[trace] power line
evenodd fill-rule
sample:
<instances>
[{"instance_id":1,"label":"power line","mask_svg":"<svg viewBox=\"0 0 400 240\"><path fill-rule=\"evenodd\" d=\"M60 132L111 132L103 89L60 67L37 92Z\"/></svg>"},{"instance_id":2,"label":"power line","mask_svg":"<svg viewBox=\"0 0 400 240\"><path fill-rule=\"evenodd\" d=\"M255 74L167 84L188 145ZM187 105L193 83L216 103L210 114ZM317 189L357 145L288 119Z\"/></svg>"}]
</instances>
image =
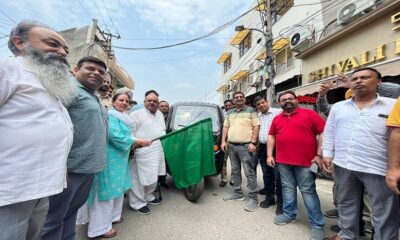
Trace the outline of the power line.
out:
<instances>
[{"instance_id":1,"label":"power line","mask_svg":"<svg viewBox=\"0 0 400 240\"><path fill-rule=\"evenodd\" d=\"M155 63L170 62L182 60L188 59L194 57L192 56L196 56L206 54L213 50L219 49L217 48L211 48L213 49L208 49L208 51L199 52L180 57L168 59L157 61L140 62L134 63L128 63L121 61L121 63L128 64L132 64L134 65L145 64Z\"/></svg>"},{"instance_id":2,"label":"power line","mask_svg":"<svg viewBox=\"0 0 400 240\"><path fill-rule=\"evenodd\" d=\"M233 19L224 24L210 32L202 36L192 39L178 43L169 45L154 47L144 47L136 48L119 46L113 45L114 48L126 50L155 50L174 47L186 44L200 40L216 34L220 32L225 29L244 16L251 12L258 7L264 3L260 3L255 6L244 13ZM307 6L320 4L325 2L329 2L333 0L327 0L327 1L315 3L305 4L299 4L291 7Z\"/></svg>"},{"instance_id":3,"label":"power line","mask_svg":"<svg viewBox=\"0 0 400 240\"><path fill-rule=\"evenodd\" d=\"M82 0L78 0L79 3L86 14L91 21L93 19L89 13L83 5L81 1Z\"/></svg>"},{"instance_id":4,"label":"power line","mask_svg":"<svg viewBox=\"0 0 400 240\"><path fill-rule=\"evenodd\" d=\"M9 26L12 27L15 25L9 22L11 21L9 21L4 18L0 18L0 24L4 24Z\"/></svg>"},{"instance_id":5,"label":"power line","mask_svg":"<svg viewBox=\"0 0 400 240\"><path fill-rule=\"evenodd\" d=\"M103 17L99 8L96 2L96 0L93 0L95 6L99 14L101 19L102 19L103 23L106 24L106 22ZM106 27L107 29L107 26Z\"/></svg>"},{"instance_id":6,"label":"power line","mask_svg":"<svg viewBox=\"0 0 400 240\"><path fill-rule=\"evenodd\" d=\"M120 35L114 23L112 18L106 5L104 1L105 0L102 0L104 6L106 10L112 25L114 28L118 36L117 38L120 38Z\"/></svg>"},{"instance_id":7,"label":"power line","mask_svg":"<svg viewBox=\"0 0 400 240\"><path fill-rule=\"evenodd\" d=\"M216 34L227 28L227 27L231 25L238 20L252 11L260 5L256 4L258 5L250 9L244 13L233 19L222 25L218 27L212 31L206 34L196 38L182 42L174 44L162 46L145 48L144 47L140 48L135 48L119 46L115 46L113 45L114 48L128 50L156 50L161 49L174 47L186 44L200 40Z\"/></svg>"},{"instance_id":8,"label":"power line","mask_svg":"<svg viewBox=\"0 0 400 240\"><path fill-rule=\"evenodd\" d=\"M0 9L0 13L1 13L6 17L12 22L15 24L17 23L10 17Z\"/></svg>"},{"instance_id":9,"label":"power line","mask_svg":"<svg viewBox=\"0 0 400 240\"><path fill-rule=\"evenodd\" d=\"M323 14L323 12L327 12L327 11L332 9L342 3L346 1L347 0L343 0L339 1L333 2L332 3L325 7L325 9L321 9L320 11L317 11L311 15L307 17L295 25L287 28L290 28L283 33L282 32L283 28L279 34L281 36L293 30L295 27L302 26L313 20L318 17L318 16ZM326 1L324 2L328 2L330 1Z\"/></svg>"}]
</instances>

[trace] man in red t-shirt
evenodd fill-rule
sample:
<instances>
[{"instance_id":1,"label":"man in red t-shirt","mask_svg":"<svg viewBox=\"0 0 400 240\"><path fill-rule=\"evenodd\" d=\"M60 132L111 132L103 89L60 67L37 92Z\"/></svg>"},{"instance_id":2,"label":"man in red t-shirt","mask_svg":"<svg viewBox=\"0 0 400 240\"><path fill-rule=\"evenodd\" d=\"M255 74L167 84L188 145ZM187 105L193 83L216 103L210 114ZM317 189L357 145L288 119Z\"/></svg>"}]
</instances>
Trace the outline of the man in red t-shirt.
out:
<instances>
[{"instance_id":1,"label":"man in red t-shirt","mask_svg":"<svg viewBox=\"0 0 400 240\"><path fill-rule=\"evenodd\" d=\"M295 221L297 214L297 186L302 194L305 205L312 228L311 233L311 239L321 239L325 238L323 229L324 225L324 219L321 210L319 198L317 194L315 185L316 173L312 172L311 169L318 170L317 166L311 166L315 162L318 167L322 167L321 148L321 140L320 136L324 129L325 122L316 112L307 109L299 108L295 93L291 91L287 91L279 96L278 100L283 112L275 117L271 125L268 138L267 157L267 163L272 167L276 166L281 175L281 179L283 198L283 214L279 215L274 219L274 223L278 225L283 225ZM273 156L273 150L276 145L276 161Z\"/></svg>"}]
</instances>

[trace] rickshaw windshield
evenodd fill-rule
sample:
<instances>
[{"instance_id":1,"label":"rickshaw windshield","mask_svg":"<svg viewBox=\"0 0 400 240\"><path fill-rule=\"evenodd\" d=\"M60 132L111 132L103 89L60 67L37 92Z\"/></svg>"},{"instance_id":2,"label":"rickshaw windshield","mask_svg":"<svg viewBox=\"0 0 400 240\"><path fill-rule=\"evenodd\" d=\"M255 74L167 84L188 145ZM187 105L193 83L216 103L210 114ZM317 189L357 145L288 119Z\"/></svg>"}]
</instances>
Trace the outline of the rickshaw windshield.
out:
<instances>
[{"instance_id":1,"label":"rickshaw windshield","mask_svg":"<svg viewBox=\"0 0 400 240\"><path fill-rule=\"evenodd\" d=\"M220 131L221 122L220 121L218 112L217 108L210 107L206 106L178 106L175 113L173 125L173 129L176 130L180 129L198 121L208 118L212 118L213 132L217 132Z\"/></svg>"}]
</instances>

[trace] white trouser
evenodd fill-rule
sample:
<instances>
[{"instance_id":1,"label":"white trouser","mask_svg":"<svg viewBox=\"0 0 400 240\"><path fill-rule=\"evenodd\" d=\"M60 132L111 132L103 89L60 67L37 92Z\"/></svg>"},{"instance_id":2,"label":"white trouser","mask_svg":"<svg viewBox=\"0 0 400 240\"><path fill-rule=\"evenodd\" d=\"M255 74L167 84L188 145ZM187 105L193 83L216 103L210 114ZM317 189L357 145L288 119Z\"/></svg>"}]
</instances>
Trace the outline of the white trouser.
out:
<instances>
[{"instance_id":1,"label":"white trouser","mask_svg":"<svg viewBox=\"0 0 400 240\"><path fill-rule=\"evenodd\" d=\"M87 202L80 208L79 209L77 215L77 219L76 223L77 225L81 225L85 224L89 222L89 216Z\"/></svg>"},{"instance_id":2,"label":"white trouser","mask_svg":"<svg viewBox=\"0 0 400 240\"><path fill-rule=\"evenodd\" d=\"M131 178L132 186L130 190L129 191L129 201L130 207L136 210L137 210L147 205L147 202L152 201L156 198L153 194L157 187L157 182L154 183L150 185L144 186L141 184L138 176L137 169L136 167L131 167Z\"/></svg>"},{"instance_id":3,"label":"white trouser","mask_svg":"<svg viewBox=\"0 0 400 240\"><path fill-rule=\"evenodd\" d=\"M92 238L103 235L112 229L112 223L121 219L122 210L123 204L123 197L117 198L107 201L99 201L97 195L91 207L89 207L89 214L88 237Z\"/></svg>"}]
</instances>

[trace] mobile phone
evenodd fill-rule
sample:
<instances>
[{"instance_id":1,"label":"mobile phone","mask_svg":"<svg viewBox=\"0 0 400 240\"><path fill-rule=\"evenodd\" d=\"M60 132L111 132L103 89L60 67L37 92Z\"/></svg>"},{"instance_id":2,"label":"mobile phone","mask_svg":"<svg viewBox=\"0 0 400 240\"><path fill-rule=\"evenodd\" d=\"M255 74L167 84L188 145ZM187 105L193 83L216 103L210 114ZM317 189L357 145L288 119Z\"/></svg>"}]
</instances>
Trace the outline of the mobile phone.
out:
<instances>
[{"instance_id":1,"label":"mobile phone","mask_svg":"<svg viewBox=\"0 0 400 240\"><path fill-rule=\"evenodd\" d=\"M309 167L309 171L313 172L313 173L317 174L319 170L319 168L316 162L312 163L313 164Z\"/></svg>"}]
</instances>

